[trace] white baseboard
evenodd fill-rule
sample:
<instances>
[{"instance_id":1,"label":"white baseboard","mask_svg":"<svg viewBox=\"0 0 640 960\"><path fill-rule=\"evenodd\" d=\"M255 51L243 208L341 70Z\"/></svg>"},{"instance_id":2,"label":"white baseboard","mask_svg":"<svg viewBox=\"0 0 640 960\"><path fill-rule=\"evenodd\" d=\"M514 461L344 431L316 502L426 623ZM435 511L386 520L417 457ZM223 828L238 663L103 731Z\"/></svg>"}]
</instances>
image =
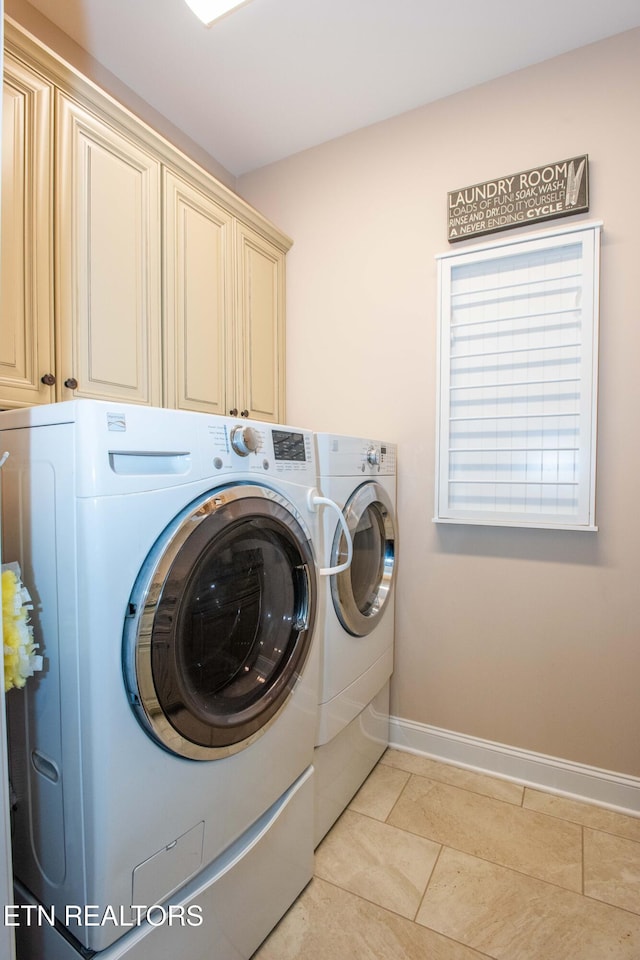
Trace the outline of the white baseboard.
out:
<instances>
[{"instance_id":1,"label":"white baseboard","mask_svg":"<svg viewBox=\"0 0 640 960\"><path fill-rule=\"evenodd\" d=\"M575 799L596 804L636 817L640 816L640 778L625 775L457 733L392 716L390 720L390 747L425 756L461 767Z\"/></svg>"}]
</instances>

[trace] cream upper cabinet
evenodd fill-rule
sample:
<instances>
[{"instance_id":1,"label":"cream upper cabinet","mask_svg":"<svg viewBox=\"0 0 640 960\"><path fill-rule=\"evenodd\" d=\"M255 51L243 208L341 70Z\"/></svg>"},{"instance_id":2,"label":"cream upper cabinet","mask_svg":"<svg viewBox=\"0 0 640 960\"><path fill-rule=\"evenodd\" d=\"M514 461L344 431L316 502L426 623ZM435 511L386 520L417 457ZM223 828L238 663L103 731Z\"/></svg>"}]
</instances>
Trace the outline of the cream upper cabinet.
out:
<instances>
[{"instance_id":1,"label":"cream upper cabinet","mask_svg":"<svg viewBox=\"0 0 640 960\"><path fill-rule=\"evenodd\" d=\"M61 397L81 396L157 405L162 403L160 288L160 162L129 137L64 94L57 91L57 173L56 186L57 208L57 316L59 320L59 369L62 381Z\"/></svg>"},{"instance_id":2,"label":"cream upper cabinet","mask_svg":"<svg viewBox=\"0 0 640 960\"><path fill-rule=\"evenodd\" d=\"M165 402L167 406L225 415L232 384L232 370L228 359L233 340L229 322L233 304L233 290L230 283L233 267L233 218L208 196L169 170L164 170L164 282Z\"/></svg>"},{"instance_id":3,"label":"cream upper cabinet","mask_svg":"<svg viewBox=\"0 0 640 960\"><path fill-rule=\"evenodd\" d=\"M6 55L3 91L2 148L2 224L0 342L0 406L20 406L53 401L55 396L54 321L52 291L53 196L52 117L53 86L10 55Z\"/></svg>"},{"instance_id":4,"label":"cream upper cabinet","mask_svg":"<svg viewBox=\"0 0 640 960\"><path fill-rule=\"evenodd\" d=\"M284 251L225 211L216 199L168 169L164 173L164 290L165 404L176 408L248 417L275 422L284 418Z\"/></svg>"},{"instance_id":5,"label":"cream upper cabinet","mask_svg":"<svg viewBox=\"0 0 640 960\"><path fill-rule=\"evenodd\" d=\"M285 255L292 242L249 205L120 104L9 20L5 20L5 55L2 193L2 313L0 317L0 408L84 397L169 407L282 422L285 418Z\"/></svg>"},{"instance_id":6,"label":"cream upper cabinet","mask_svg":"<svg viewBox=\"0 0 640 960\"><path fill-rule=\"evenodd\" d=\"M285 420L285 328L284 324L285 272L285 256L283 251L246 225L238 222L236 235L237 305L236 394L242 416L274 422Z\"/></svg>"}]
</instances>

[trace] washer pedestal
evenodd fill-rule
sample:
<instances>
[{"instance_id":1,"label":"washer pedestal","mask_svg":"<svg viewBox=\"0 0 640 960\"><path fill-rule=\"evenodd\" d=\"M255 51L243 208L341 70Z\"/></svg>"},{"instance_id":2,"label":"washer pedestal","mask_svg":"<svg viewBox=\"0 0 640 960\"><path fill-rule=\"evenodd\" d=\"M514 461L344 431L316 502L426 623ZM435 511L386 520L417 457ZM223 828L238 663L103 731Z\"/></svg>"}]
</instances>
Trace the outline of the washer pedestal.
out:
<instances>
[{"instance_id":1,"label":"washer pedestal","mask_svg":"<svg viewBox=\"0 0 640 960\"><path fill-rule=\"evenodd\" d=\"M314 750L315 786L314 833L314 847L318 845L333 824L344 810L387 748L389 737L389 684L388 681L374 698L341 732L328 742Z\"/></svg>"},{"instance_id":2,"label":"washer pedestal","mask_svg":"<svg viewBox=\"0 0 640 960\"><path fill-rule=\"evenodd\" d=\"M154 960L164 957L180 957L189 960L248 960L309 881L313 874L312 825L313 768L309 768L273 807L225 852L170 899L155 907L151 916L153 924L145 920L103 951L95 954L96 960ZM38 920L37 905L23 887L15 885L15 902L21 909L16 935L18 960L77 960L94 954L83 950L78 942L73 943L60 925L52 926L44 919Z\"/></svg>"}]
</instances>

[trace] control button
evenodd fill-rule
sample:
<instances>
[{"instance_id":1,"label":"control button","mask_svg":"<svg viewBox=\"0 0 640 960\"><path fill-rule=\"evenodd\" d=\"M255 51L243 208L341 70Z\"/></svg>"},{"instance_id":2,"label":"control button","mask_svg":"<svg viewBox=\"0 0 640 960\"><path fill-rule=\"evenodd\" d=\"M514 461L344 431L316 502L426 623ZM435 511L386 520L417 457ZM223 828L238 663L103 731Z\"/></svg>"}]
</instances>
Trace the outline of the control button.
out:
<instances>
[{"instance_id":1,"label":"control button","mask_svg":"<svg viewBox=\"0 0 640 960\"><path fill-rule=\"evenodd\" d=\"M265 458L263 461L263 468L264 470L268 470L270 465L268 459Z\"/></svg>"},{"instance_id":2,"label":"control button","mask_svg":"<svg viewBox=\"0 0 640 960\"><path fill-rule=\"evenodd\" d=\"M214 468L218 470L222 469L223 465L223 460L219 457L215 457L213 463Z\"/></svg>"}]
</instances>

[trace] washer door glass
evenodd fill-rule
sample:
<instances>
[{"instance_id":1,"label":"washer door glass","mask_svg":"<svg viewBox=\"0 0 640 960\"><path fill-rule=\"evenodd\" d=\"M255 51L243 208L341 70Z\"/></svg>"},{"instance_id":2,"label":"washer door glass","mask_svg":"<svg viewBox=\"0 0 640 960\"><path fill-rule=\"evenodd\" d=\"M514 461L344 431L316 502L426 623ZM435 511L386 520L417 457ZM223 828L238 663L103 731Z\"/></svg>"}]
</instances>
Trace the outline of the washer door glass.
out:
<instances>
[{"instance_id":1,"label":"washer door glass","mask_svg":"<svg viewBox=\"0 0 640 960\"><path fill-rule=\"evenodd\" d=\"M331 589L334 608L343 627L354 636L365 636L373 630L388 605L395 572L396 535L393 513L393 506L384 488L375 482L366 482L356 490L343 510L353 541L353 559L350 568L331 578ZM338 526L334 539L331 561L333 566L346 560L347 552L344 534Z\"/></svg>"},{"instance_id":2,"label":"washer door glass","mask_svg":"<svg viewBox=\"0 0 640 960\"><path fill-rule=\"evenodd\" d=\"M130 615L125 632L125 674L132 702L145 727L162 745L179 754L197 759L210 759L238 751L262 735L282 709L297 682L309 652L315 615L315 572L312 547L293 506L268 488L237 485L208 496L186 511L158 543L143 570L131 598Z\"/></svg>"}]
</instances>

